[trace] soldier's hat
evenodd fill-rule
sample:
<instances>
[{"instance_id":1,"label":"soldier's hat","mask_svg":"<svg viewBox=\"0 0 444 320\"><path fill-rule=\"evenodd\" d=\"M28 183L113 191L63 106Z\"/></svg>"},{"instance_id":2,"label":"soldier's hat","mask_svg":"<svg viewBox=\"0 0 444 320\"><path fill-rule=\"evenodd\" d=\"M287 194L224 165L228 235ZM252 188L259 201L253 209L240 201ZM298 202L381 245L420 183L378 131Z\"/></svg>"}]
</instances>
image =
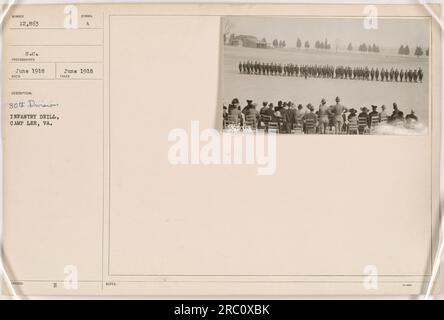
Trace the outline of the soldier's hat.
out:
<instances>
[{"instance_id":1,"label":"soldier's hat","mask_svg":"<svg viewBox=\"0 0 444 320\"><path fill-rule=\"evenodd\" d=\"M387 106L383 105L382 104L381 109L385 110L387 108L385 107Z\"/></svg>"},{"instance_id":2,"label":"soldier's hat","mask_svg":"<svg viewBox=\"0 0 444 320\"><path fill-rule=\"evenodd\" d=\"M263 105L265 106L269 104L268 103L267 101L263 101Z\"/></svg>"},{"instance_id":3,"label":"soldier's hat","mask_svg":"<svg viewBox=\"0 0 444 320\"><path fill-rule=\"evenodd\" d=\"M269 103L268 105L269 107L273 107L274 106L273 103Z\"/></svg>"},{"instance_id":4,"label":"soldier's hat","mask_svg":"<svg viewBox=\"0 0 444 320\"><path fill-rule=\"evenodd\" d=\"M303 108L303 105L301 104L299 104L298 107L299 110Z\"/></svg>"},{"instance_id":5,"label":"soldier's hat","mask_svg":"<svg viewBox=\"0 0 444 320\"><path fill-rule=\"evenodd\" d=\"M232 101L232 104L235 105L239 104L239 100L236 98L235 97Z\"/></svg>"},{"instance_id":6,"label":"soldier's hat","mask_svg":"<svg viewBox=\"0 0 444 320\"><path fill-rule=\"evenodd\" d=\"M322 98L321 103L325 104L326 102L325 98Z\"/></svg>"},{"instance_id":7,"label":"soldier's hat","mask_svg":"<svg viewBox=\"0 0 444 320\"><path fill-rule=\"evenodd\" d=\"M254 100L246 100L247 104L251 105L253 101Z\"/></svg>"},{"instance_id":8,"label":"soldier's hat","mask_svg":"<svg viewBox=\"0 0 444 320\"><path fill-rule=\"evenodd\" d=\"M307 107L310 111L314 111L314 108L311 104L310 102L307 106Z\"/></svg>"},{"instance_id":9,"label":"soldier's hat","mask_svg":"<svg viewBox=\"0 0 444 320\"><path fill-rule=\"evenodd\" d=\"M370 110L366 107L362 107L361 110L361 111L366 112L364 111L368 111Z\"/></svg>"},{"instance_id":10,"label":"soldier's hat","mask_svg":"<svg viewBox=\"0 0 444 320\"><path fill-rule=\"evenodd\" d=\"M375 105L371 105L372 109L376 109L379 108Z\"/></svg>"},{"instance_id":11,"label":"soldier's hat","mask_svg":"<svg viewBox=\"0 0 444 320\"><path fill-rule=\"evenodd\" d=\"M393 104L393 107L397 107L397 103L395 101Z\"/></svg>"},{"instance_id":12,"label":"soldier's hat","mask_svg":"<svg viewBox=\"0 0 444 320\"><path fill-rule=\"evenodd\" d=\"M336 97L335 101L338 102L340 102L340 98L338 97Z\"/></svg>"}]
</instances>

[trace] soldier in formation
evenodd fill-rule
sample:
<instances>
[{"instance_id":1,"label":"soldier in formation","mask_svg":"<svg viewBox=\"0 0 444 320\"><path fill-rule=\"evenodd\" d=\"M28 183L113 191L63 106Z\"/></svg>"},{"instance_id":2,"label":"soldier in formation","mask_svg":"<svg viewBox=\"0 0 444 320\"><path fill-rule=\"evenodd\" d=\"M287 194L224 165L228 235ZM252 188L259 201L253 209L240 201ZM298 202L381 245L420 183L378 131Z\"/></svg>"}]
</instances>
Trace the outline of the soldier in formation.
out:
<instances>
[{"instance_id":1,"label":"soldier in formation","mask_svg":"<svg viewBox=\"0 0 444 320\"><path fill-rule=\"evenodd\" d=\"M379 107L375 105L371 106L371 111L366 107L360 108L360 114L355 108L348 108L341 104L341 99L336 96L334 104L328 105L326 99L322 99L317 110L310 102L305 109L301 103L296 108L296 104L291 101L278 101L276 106L272 103L265 101L262 102L262 107L258 111L258 105L252 100L247 100L245 105L242 109L238 99L233 99L231 103L228 107L224 106L224 127L227 128L231 125L242 126L248 126L252 129L262 129L266 131L273 126L279 133L297 133L295 132L310 134L368 134L374 132L381 125L387 125L400 126L413 129L419 120L413 109L408 115L404 117L404 113L398 108L397 103L393 103L393 110L391 115L387 114L385 105L381 106L379 111Z\"/></svg>"},{"instance_id":2,"label":"soldier in formation","mask_svg":"<svg viewBox=\"0 0 444 320\"><path fill-rule=\"evenodd\" d=\"M345 66L341 65L335 67L331 65L311 65L307 64L299 65L295 63L265 62L253 61L245 61L238 64L240 74L259 75L285 76L292 77L317 78L345 79L390 82L423 82L424 74L422 68L414 69L400 69L393 67L380 69L376 67L369 68L368 66L358 67Z\"/></svg>"}]
</instances>

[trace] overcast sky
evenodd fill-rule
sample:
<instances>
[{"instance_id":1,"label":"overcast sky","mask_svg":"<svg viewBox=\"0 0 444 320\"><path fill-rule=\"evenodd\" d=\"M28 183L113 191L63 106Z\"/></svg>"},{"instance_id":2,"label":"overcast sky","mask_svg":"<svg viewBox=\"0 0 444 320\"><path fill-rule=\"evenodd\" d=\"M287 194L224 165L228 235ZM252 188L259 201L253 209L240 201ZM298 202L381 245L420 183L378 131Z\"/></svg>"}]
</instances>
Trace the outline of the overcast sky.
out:
<instances>
[{"instance_id":1,"label":"overcast sky","mask_svg":"<svg viewBox=\"0 0 444 320\"><path fill-rule=\"evenodd\" d=\"M230 33L254 35L260 39L264 37L271 43L274 39L286 40L287 47L295 47L298 36L304 42L309 39L312 48L315 41L327 38L334 48L336 40L341 47L351 42L355 46L363 42L367 44L376 44L383 48L397 48L402 44L407 44L411 49L419 45L425 48L429 48L429 39L430 19L417 19L413 18L405 19L390 19L378 18L378 29L372 29L368 30L364 28L363 18L311 18L267 17L232 17L226 18L234 24Z\"/></svg>"}]
</instances>

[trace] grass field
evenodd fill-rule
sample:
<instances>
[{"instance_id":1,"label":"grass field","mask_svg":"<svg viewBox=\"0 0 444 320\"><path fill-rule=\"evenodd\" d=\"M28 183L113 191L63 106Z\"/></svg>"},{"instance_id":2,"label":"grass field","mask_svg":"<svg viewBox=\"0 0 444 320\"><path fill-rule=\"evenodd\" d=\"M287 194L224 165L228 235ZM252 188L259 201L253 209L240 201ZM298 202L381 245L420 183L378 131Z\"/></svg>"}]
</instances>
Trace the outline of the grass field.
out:
<instances>
[{"instance_id":1,"label":"grass field","mask_svg":"<svg viewBox=\"0 0 444 320\"><path fill-rule=\"evenodd\" d=\"M369 108L373 105L386 105L388 114L392 112L392 105L395 101L405 114L410 113L410 109L414 109L421 123L428 127L429 119L429 77L428 58L405 57L380 54L365 54L342 52L318 52L313 50L295 49L261 49L224 46L224 103L228 105L234 97L238 98L243 106L247 99L252 99L261 106L263 100L276 104L278 100L287 101L305 105L311 103L317 108L322 98L326 98L328 105L333 104L336 96L341 97L342 104L349 108L358 109L365 106ZM252 61L303 64L320 64L356 66L364 66L382 68L415 69L421 67L424 72L424 78L423 83L407 83L352 80L312 78L253 75L240 74L238 68L239 61Z\"/></svg>"}]
</instances>

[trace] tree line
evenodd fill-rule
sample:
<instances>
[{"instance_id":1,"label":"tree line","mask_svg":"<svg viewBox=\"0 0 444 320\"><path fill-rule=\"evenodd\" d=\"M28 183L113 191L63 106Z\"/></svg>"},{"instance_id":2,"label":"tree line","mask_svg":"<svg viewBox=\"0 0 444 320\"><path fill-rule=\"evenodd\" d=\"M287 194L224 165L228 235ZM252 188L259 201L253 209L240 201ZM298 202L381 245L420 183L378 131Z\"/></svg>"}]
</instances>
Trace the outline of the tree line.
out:
<instances>
[{"instance_id":1,"label":"tree line","mask_svg":"<svg viewBox=\"0 0 444 320\"><path fill-rule=\"evenodd\" d=\"M363 52L367 52L380 53L380 47L375 44L369 44L361 43L357 48L358 51ZM314 48L320 50L331 50L332 47L326 38L325 40L317 40L314 45ZM422 47L418 46L415 48L414 55L418 57L425 55L429 57L429 49L424 50ZM285 40L274 39L271 45L275 48L286 48L287 45ZM309 49L311 46L308 40L304 42L299 38L297 38L296 47L300 49L301 48ZM410 55L410 49L408 45L401 45L398 51L398 54L403 55ZM356 50L350 42L346 50L351 51ZM261 42L266 43L266 39L264 37Z\"/></svg>"},{"instance_id":2,"label":"tree line","mask_svg":"<svg viewBox=\"0 0 444 320\"><path fill-rule=\"evenodd\" d=\"M414 55L418 57L425 55L424 54L429 57L429 49L424 50L422 47L418 46L415 48ZM401 45L398 51L398 54L403 55L410 55L410 49L408 45Z\"/></svg>"},{"instance_id":3,"label":"tree line","mask_svg":"<svg viewBox=\"0 0 444 320\"><path fill-rule=\"evenodd\" d=\"M363 43L358 46L358 51L363 52L370 52L379 53L380 51L380 47L375 44L367 44ZM347 48L348 51L352 51L353 50L353 46L350 42Z\"/></svg>"},{"instance_id":4,"label":"tree line","mask_svg":"<svg viewBox=\"0 0 444 320\"><path fill-rule=\"evenodd\" d=\"M273 47L276 48L284 48L286 47L286 43L285 40L282 40L274 39L272 43ZM264 42L267 42L265 41L267 40L263 39Z\"/></svg>"}]
</instances>

